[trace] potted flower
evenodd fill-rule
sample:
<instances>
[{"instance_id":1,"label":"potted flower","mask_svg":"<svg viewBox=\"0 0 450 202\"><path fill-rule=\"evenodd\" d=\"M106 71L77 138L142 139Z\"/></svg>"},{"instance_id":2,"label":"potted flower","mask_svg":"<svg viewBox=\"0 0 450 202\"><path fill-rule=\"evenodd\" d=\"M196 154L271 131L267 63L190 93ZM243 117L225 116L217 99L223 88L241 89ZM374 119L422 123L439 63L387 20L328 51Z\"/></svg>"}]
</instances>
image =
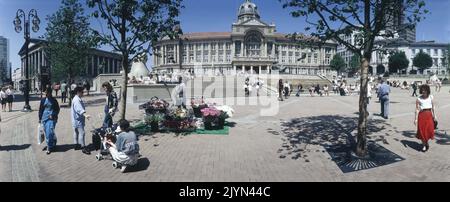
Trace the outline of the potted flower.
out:
<instances>
[{"instance_id":1,"label":"potted flower","mask_svg":"<svg viewBox=\"0 0 450 202\"><path fill-rule=\"evenodd\" d=\"M204 98L203 97L200 99L196 99L192 98L191 101L191 105L193 109L194 115L197 118L201 118L202 116L201 110L208 107L208 105L204 102Z\"/></svg>"},{"instance_id":2,"label":"potted flower","mask_svg":"<svg viewBox=\"0 0 450 202\"><path fill-rule=\"evenodd\" d=\"M153 97L150 101L144 104L139 106L139 109L145 109L145 110L147 114L162 113L166 113L169 103L166 101L157 97Z\"/></svg>"},{"instance_id":3,"label":"potted flower","mask_svg":"<svg viewBox=\"0 0 450 202\"><path fill-rule=\"evenodd\" d=\"M233 116L234 112L234 111L231 107L225 105L221 106L214 107L221 112L218 119L218 125L219 129L223 129L225 124L225 120Z\"/></svg>"},{"instance_id":4,"label":"potted flower","mask_svg":"<svg viewBox=\"0 0 450 202\"><path fill-rule=\"evenodd\" d=\"M221 116L221 111L218 110L214 107L209 107L201 110L204 123L205 129L208 130L212 130L214 129L213 125L217 125L218 123L217 124L220 114Z\"/></svg>"},{"instance_id":5,"label":"potted flower","mask_svg":"<svg viewBox=\"0 0 450 202\"><path fill-rule=\"evenodd\" d=\"M159 126L160 122L165 121L164 114L158 113L154 113L156 114L151 114L147 115L145 119L146 123L150 125L151 127L151 131L154 132L158 132L159 130Z\"/></svg>"},{"instance_id":6,"label":"potted flower","mask_svg":"<svg viewBox=\"0 0 450 202\"><path fill-rule=\"evenodd\" d=\"M195 121L191 119L187 110L183 108L179 107L175 108L172 108L169 113L166 120L164 122L164 127L165 127L169 130L179 132L188 132L192 131L196 129Z\"/></svg>"}]
</instances>

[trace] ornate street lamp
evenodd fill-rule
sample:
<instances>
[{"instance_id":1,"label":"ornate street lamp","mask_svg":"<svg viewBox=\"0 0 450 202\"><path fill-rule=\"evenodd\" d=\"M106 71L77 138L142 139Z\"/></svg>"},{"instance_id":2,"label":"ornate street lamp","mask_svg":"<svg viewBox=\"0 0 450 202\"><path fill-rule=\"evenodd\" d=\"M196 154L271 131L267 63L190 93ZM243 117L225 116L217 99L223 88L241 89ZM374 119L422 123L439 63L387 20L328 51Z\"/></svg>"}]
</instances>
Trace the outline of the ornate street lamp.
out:
<instances>
[{"instance_id":1,"label":"ornate street lamp","mask_svg":"<svg viewBox=\"0 0 450 202\"><path fill-rule=\"evenodd\" d=\"M13 22L15 29L16 32L19 33L22 31L22 23L21 18L23 18L24 28L25 50L25 84L24 91L25 103L24 107L22 111L25 112L32 112L31 107L29 104L29 86L30 88L28 71L29 65L29 60L28 56L29 52L30 34L30 21L32 24L32 31L34 32L38 32L39 28L40 20L35 9L31 9L28 14L28 17L26 14L22 9L19 9L16 14L16 16Z\"/></svg>"}]
</instances>

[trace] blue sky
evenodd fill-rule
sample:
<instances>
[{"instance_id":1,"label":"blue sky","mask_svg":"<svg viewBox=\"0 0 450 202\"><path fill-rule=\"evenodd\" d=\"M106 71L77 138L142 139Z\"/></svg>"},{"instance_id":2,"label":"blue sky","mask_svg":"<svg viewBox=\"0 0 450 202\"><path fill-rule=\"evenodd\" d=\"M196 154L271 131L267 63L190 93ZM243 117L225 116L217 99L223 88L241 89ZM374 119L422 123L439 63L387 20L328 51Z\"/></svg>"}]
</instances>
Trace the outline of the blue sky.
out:
<instances>
[{"instance_id":1,"label":"blue sky","mask_svg":"<svg viewBox=\"0 0 450 202\"><path fill-rule=\"evenodd\" d=\"M185 7L182 11L180 18L184 32L229 32L231 29L231 25L236 19L237 10L239 5L246 0L184 0ZM41 20L41 28L39 32L31 34L34 38L43 35L46 25L46 16L56 11L59 7L60 0L0 0L0 35L10 39L11 60L13 69L20 67L20 60L17 54L24 41L23 38L23 33L18 34L14 30L12 22L19 8L28 11L33 8L37 10ZM417 30L417 40L434 40L438 42L450 42L450 0L426 0L427 4L427 9L431 11L431 14L427 15L427 19L419 24ZM282 33L303 32L305 25L304 19L290 17L288 10L283 9L281 3L277 0L253 0L254 3L258 5L262 20L268 23L275 23L277 27L277 31ZM98 21L92 21L94 26L98 26ZM151 65L151 60L147 66ZM84 4L85 0L81 0Z\"/></svg>"}]
</instances>

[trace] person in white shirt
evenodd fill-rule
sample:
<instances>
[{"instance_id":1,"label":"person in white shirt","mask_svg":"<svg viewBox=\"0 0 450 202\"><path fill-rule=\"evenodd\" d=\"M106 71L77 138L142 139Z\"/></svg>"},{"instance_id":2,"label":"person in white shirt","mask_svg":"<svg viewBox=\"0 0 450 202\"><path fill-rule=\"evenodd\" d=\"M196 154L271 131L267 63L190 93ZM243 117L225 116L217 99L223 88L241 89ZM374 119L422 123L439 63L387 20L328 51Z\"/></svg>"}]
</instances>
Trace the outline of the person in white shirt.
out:
<instances>
[{"instance_id":1,"label":"person in white shirt","mask_svg":"<svg viewBox=\"0 0 450 202\"><path fill-rule=\"evenodd\" d=\"M421 96L417 99L416 104L415 118L414 123L417 127L416 137L422 141L423 146L422 151L424 152L428 151L429 147L428 141L431 139L434 139L437 119L435 108L435 104L431 92L429 85L421 85L419 93L420 92Z\"/></svg>"},{"instance_id":2,"label":"person in white shirt","mask_svg":"<svg viewBox=\"0 0 450 202\"><path fill-rule=\"evenodd\" d=\"M0 98L2 107L2 111L5 112L6 112L7 97L6 93L6 89L7 88L3 87L0 92Z\"/></svg>"},{"instance_id":3,"label":"person in white shirt","mask_svg":"<svg viewBox=\"0 0 450 202\"><path fill-rule=\"evenodd\" d=\"M12 110L12 106L14 99L14 93L13 88L12 86L8 86L5 92L7 97L6 100L7 98L8 107L10 113Z\"/></svg>"},{"instance_id":4,"label":"person in white shirt","mask_svg":"<svg viewBox=\"0 0 450 202\"><path fill-rule=\"evenodd\" d=\"M175 106L182 107L186 109L186 94L185 90L186 88L186 84L183 82L183 78L180 76L178 79L179 83L175 89Z\"/></svg>"}]
</instances>

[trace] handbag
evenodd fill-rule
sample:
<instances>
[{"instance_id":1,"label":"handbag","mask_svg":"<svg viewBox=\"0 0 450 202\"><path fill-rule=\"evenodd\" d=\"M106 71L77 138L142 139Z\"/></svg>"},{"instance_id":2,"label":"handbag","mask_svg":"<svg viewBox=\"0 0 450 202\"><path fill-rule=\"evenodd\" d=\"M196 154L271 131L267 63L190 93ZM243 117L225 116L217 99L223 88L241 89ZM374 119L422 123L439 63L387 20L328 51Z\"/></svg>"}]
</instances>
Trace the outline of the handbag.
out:
<instances>
[{"instance_id":1,"label":"handbag","mask_svg":"<svg viewBox=\"0 0 450 202\"><path fill-rule=\"evenodd\" d=\"M438 122L435 118L433 121L434 121L434 129L438 129Z\"/></svg>"}]
</instances>

